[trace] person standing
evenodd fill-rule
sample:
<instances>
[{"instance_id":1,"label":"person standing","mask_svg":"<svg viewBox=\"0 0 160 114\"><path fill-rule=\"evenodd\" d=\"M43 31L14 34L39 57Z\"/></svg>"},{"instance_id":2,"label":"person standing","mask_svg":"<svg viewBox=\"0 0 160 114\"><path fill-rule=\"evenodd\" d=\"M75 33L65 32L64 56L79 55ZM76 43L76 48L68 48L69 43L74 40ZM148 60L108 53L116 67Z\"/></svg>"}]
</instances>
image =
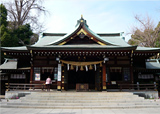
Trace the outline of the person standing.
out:
<instances>
[{"instance_id":1,"label":"person standing","mask_svg":"<svg viewBox=\"0 0 160 114\"><path fill-rule=\"evenodd\" d=\"M50 91L50 87L52 83L50 76L48 76L48 78L46 80L47 91Z\"/></svg>"}]
</instances>

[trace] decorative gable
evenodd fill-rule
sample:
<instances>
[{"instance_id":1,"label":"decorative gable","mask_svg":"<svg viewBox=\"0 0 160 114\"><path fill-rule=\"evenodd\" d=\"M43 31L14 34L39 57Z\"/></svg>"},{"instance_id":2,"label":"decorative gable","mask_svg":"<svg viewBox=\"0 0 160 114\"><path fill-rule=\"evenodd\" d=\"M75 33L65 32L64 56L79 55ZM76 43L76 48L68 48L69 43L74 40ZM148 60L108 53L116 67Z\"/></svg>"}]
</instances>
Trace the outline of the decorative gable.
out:
<instances>
[{"instance_id":1,"label":"decorative gable","mask_svg":"<svg viewBox=\"0 0 160 114\"><path fill-rule=\"evenodd\" d=\"M66 39L64 40L57 45L61 45L76 44L92 44L103 45L107 45L101 41L100 41L92 34L87 31L89 31L88 29L88 25L86 24L86 20L82 19L84 18L82 16L81 18L78 22L77 26L79 27L72 33L71 34L68 38L64 38Z\"/></svg>"}]
</instances>

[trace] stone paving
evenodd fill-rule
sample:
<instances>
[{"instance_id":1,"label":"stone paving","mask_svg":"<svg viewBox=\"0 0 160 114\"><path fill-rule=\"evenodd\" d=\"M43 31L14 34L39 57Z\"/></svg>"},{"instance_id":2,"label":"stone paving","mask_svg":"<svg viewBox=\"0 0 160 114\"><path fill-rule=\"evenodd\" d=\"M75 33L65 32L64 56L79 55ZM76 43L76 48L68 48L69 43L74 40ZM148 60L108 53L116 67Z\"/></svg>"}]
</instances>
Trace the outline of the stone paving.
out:
<instances>
[{"instance_id":1,"label":"stone paving","mask_svg":"<svg viewBox=\"0 0 160 114\"><path fill-rule=\"evenodd\" d=\"M127 109L43 109L27 108L0 108L0 114L160 114L160 108L143 108Z\"/></svg>"}]
</instances>

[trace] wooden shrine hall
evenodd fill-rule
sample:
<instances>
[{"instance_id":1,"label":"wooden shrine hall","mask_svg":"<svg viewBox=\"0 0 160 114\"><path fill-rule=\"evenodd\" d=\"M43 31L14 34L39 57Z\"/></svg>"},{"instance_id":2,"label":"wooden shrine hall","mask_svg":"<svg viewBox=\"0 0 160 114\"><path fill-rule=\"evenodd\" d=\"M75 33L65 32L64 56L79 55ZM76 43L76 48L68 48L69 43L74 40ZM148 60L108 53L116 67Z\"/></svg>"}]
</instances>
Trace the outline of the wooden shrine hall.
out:
<instances>
[{"instance_id":1,"label":"wooden shrine hall","mask_svg":"<svg viewBox=\"0 0 160 114\"><path fill-rule=\"evenodd\" d=\"M147 70L146 64L146 60L160 52L160 48L153 48L133 46L130 45L125 42L125 37L123 37L123 32L119 33L94 33L89 27L85 19L82 16L77 22L75 29L70 33L43 33L37 42L33 45L18 47L1 47L1 48L5 55L11 56L14 60L9 59L9 61L1 65L1 73L8 73L8 83L21 83L40 84L44 84L47 77L50 76L52 80L52 84L51 88L59 91L73 89L79 91L86 91L90 90L101 91L106 91L107 89L118 88L118 84L132 84L136 83L139 72L143 73L140 68ZM155 79L155 74L160 73L160 64L157 62L157 68L153 73L151 69L149 73L153 75L151 78ZM13 68L8 68L7 64L13 66ZM13 65L13 64L16 60L17 63Z\"/></svg>"}]
</instances>

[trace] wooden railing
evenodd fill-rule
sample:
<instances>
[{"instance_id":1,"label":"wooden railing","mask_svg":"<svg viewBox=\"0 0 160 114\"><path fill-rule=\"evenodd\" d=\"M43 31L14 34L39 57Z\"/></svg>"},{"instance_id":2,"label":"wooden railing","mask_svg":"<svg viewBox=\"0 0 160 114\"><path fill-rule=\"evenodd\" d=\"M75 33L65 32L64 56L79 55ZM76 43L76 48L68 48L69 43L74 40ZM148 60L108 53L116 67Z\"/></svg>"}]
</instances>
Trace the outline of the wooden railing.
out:
<instances>
[{"instance_id":1,"label":"wooden railing","mask_svg":"<svg viewBox=\"0 0 160 114\"><path fill-rule=\"evenodd\" d=\"M139 90L137 91L142 90L153 90L157 91L158 84L154 83L156 84L120 84L118 85L121 92L123 89L127 89L132 90L130 89Z\"/></svg>"},{"instance_id":2,"label":"wooden railing","mask_svg":"<svg viewBox=\"0 0 160 114\"><path fill-rule=\"evenodd\" d=\"M29 84L15 83L7 83L5 84L8 91L13 90L32 90L39 89L44 90L45 86L45 84ZM154 83L156 84L118 84L120 92L121 91L124 89L127 89L132 90L130 89L137 90L155 90L156 92L158 85L159 84Z\"/></svg>"},{"instance_id":3,"label":"wooden railing","mask_svg":"<svg viewBox=\"0 0 160 114\"><path fill-rule=\"evenodd\" d=\"M7 83L5 84L8 91L13 90L29 90L42 89L42 90L45 88L45 84L29 84L15 83Z\"/></svg>"}]
</instances>

